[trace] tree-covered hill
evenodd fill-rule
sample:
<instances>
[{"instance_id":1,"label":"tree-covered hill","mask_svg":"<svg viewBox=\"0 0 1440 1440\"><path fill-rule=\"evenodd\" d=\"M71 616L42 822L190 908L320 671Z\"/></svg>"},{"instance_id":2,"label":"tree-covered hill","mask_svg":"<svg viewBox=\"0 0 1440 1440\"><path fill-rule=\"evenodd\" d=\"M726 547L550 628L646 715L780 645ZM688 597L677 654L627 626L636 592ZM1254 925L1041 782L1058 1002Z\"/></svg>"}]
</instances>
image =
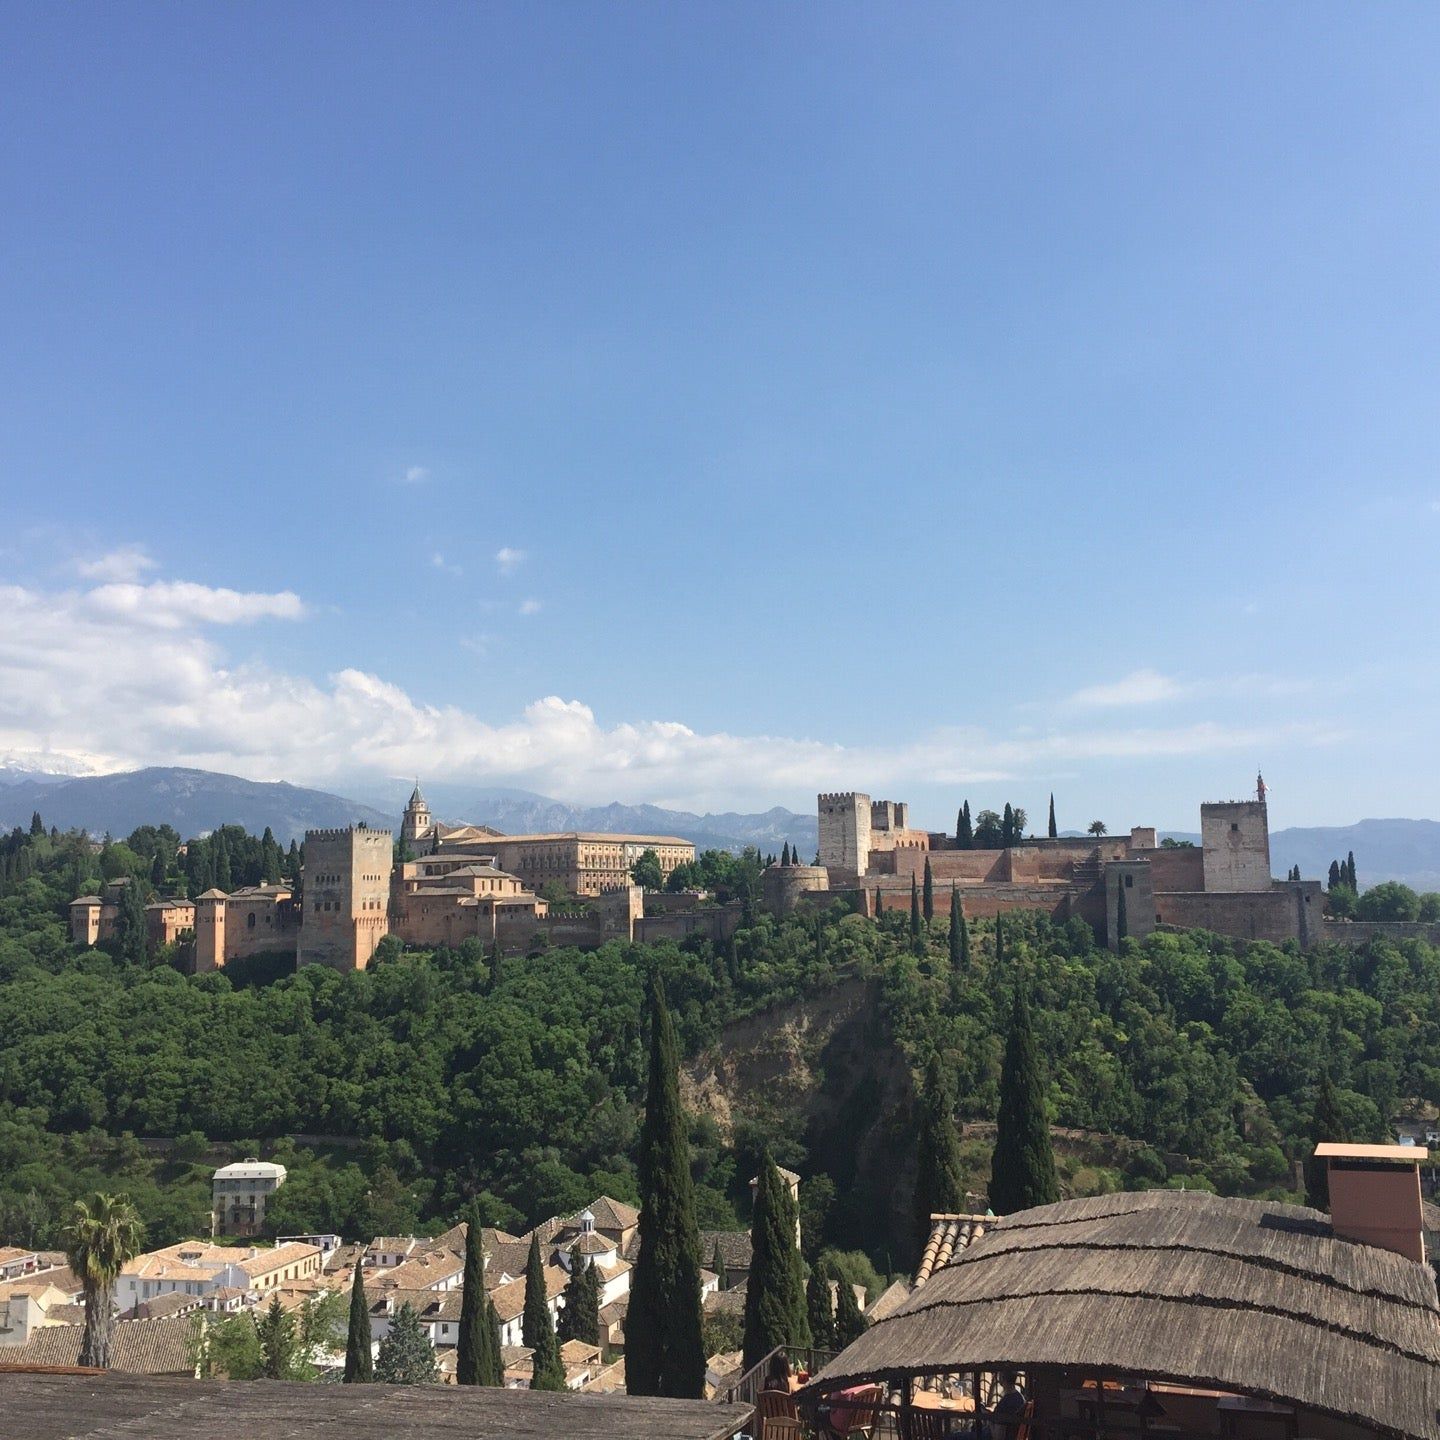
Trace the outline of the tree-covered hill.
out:
<instances>
[{"instance_id":1,"label":"tree-covered hill","mask_svg":"<svg viewBox=\"0 0 1440 1440\"><path fill-rule=\"evenodd\" d=\"M833 1046L818 1045L793 1099L697 1113L690 1137L702 1226L738 1223L761 1146L804 1175L814 1196L836 1192L824 1224L833 1238L882 1254L895 1246L889 1216L906 1214L913 1171L895 1098L938 1050L955 1084L962 1119L994 1119L1005 1001L1016 983L1029 987L1054 1123L1118 1136L1114 1164L1073 1164L1072 1189L1175 1182L1252 1193L1289 1185L1289 1160L1308 1148L1318 1080L1328 1072L1352 1138L1374 1138L1401 1097L1440 1099L1440 952L1419 942L1301 952L1192 933L1127 942L1118 956L1098 948L1085 926L1007 916L1000 959L992 923L972 924L964 959L939 920L912 937L910 916L887 915L881 925L840 908L779 923L761 916L731 944L610 945L591 953L561 948L495 964L477 944L423 954L388 945L364 974L254 964L200 977L68 944L63 908L99 863L81 836L53 835L41 826L0 839L0 1235L51 1244L64 1206L99 1177L134 1194L157 1239L203 1227L214 1146L279 1154L293 1171L272 1212L276 1230L376 1233L443 1221L474 1195L494 1222L511 1226L577 1207L601 1190L633 1201L638 1109L643 1101L645 975L658 967L691 1061L746 1028L764 1044L765 1018L799 1015L839 987L860 988L867 1008ZM863 1171L850 1166L838 1134L880 1134ZM146 836L125 848L136 873L183 877L139 853ZM182 1137L161 1157L137 1144L135 1137ZM777 1047L795 1030L788 1019L774 1027ZM297 1135L333 1137L316 1147L286 1139Z\"/></svg>"}]
</instances>

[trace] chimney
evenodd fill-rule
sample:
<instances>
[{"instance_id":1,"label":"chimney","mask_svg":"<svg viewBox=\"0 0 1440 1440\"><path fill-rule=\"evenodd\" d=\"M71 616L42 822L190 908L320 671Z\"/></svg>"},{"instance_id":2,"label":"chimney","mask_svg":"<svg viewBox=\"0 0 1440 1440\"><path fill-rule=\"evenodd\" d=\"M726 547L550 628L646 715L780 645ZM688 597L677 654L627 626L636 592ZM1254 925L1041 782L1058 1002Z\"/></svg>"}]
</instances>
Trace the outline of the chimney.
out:
<instances>
[{"instance_id":1,"label":"chimney","mask_svg":"<svg viewBox=\"0 0 1440 1440\"><path fill-rule=\"evenodd\" d=\"M1316 1146L1315 1157L1327 1163L1332 1227L1335 1237L1392 1251L1420 1263L1425 1263L1422 1202L1419 1165L1426 1152L1413 1146L1351 1144L1325 1142Z\"/></svg>"}]
</instances>

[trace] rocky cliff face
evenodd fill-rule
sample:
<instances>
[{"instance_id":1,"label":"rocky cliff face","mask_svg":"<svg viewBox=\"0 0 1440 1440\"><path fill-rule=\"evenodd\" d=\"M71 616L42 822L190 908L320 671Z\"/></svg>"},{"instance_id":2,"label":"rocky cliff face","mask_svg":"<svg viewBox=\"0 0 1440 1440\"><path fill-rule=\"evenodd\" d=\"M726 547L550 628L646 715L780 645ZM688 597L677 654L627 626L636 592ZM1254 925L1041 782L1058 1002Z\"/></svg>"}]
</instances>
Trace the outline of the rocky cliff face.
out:
<instances>
[{"instance_id":1,"label":"rocky cliff face","mask_svg":"<svg viewBox=\"0 0 1440 1440\"><path fill-rule=\"evenodd\" d=\"M719 1042L696 1058L682 1078L686 1106L711 1115L730 1138L739 1128L800 1142L807 1155L801 1174L827 1173L836 1185L837 1199L831 1222L841 1248L889 1249L895 1270L906 1268L911 1260L910 1214L915 1175L913 1133L914 1088L910 1068L879 1008L873 983L849 979L812 995L728 1025Z\"/></svg>"}]
</instances>

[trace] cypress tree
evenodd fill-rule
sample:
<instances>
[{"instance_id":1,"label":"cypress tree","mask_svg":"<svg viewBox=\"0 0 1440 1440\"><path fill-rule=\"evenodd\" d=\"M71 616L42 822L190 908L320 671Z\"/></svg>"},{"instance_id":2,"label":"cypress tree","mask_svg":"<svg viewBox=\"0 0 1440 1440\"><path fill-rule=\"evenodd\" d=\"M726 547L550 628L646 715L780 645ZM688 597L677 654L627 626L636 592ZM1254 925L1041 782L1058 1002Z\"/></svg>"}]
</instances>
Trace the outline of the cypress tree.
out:
<instances>
[{"instance_id":1,"label":"cypress tree","mask_svg":"<svg viewBox=\"0 0 1440 1440\"><path fill-rule=\"evenodd\" d=\"M1128 938L1128 909L1125 886L1122 881L1118 887L1116 925L1117 942Z\"/></svg>"},{"instance_id":2,"label":"cypress tree","mask_svg":"<svg viewBox=\"0 0 1440 1440\"><path fill-rule=\"evenodd\" d=\"M962 805L957 828L957 848L966 849L973 848L973 830L969 803L967 798Z\"/></svg>"},{"instance_id":3,"label":"cypress tree","mask_svg":"<svg viewBox=\"0 0 1440 1440\"><path fill-rule=\"evenodd\" d=\"M843 1349L847 1347L867 1331L870 1324L861 1311L855 1297L853 1285L842 1275L838 1279L835 1327L837 1344Z\"/></svg>"},{"instance_id":4,"label":"cypress tree","mask_svg":"<svg viewBox=\"0 0 1440 1440\"><path fill-rule=\"evenodd\" d=\"M1054 796L1052 791L1049 801L1048 832L1049 838L1053 839L1058 838L1058 834L1055 811Z\"/></svg>"},{"instance_id":5,"label":"cypress tree","mask_svg":"<svg viewBox=\"0 0 1440 1440\"><path fill-rule=\"evenodd\" d=\"M117 958L128 964L144 965L147 955L145 909L138 879L131 877L121 890L116 926Z\"/></svg>"},{"instance_id":6,"label":"cypress tree","mask_svg":"<svg viewBox=\"0 0 1440 1440\"><path fill-rule=\"evenodd\" d=\"M505 1385L500 1326L498 1312L493 1301L487 1291L484 1304L484 1314L482 1384L499 1388Z\"/></svg>"},{"instance_id":7,"label":"cypress tree","mask_svg":"<svg viewBox=\"0 0 1440 1440\"><path fill-rule=\"evenodd\" d=\"M806 1301L807 1317L811 1335L811 1344L818 1350L836 1350L835 1318L831 1294L831 1278L828 1263L818 1259L811 1270L806 1289Z\"/></svg>"},{"instance_id":8,"label":"cypress tree","mask_svg":"<svg viewBox=\"0 0 1440 1440\"><path fill-rule=\"evenodd\" d=\"M938 1052L933 1052L928 1062L920 1097L919 1130L917 1149L917 1176L914 1200L914 1217L918 1247L921 1252L931 1232L931 1215L938 1213L956 1213L961 1209L964 1196L959 1142L954 1123L954 1095Z\"/></svg>"},{"instance_id":9,"label":"cypress tree","mask_svg":"<svg viewBox=\"0 0 1440 1440\"><path fill-rule=\"evenodd\" d=\"M1057 1201L1059 1194L1045 1104L1044 1091L1023 980L1016 975L1013 1004L1000 1081L1000 1099L989 1196L991 1208L1001 1215Z\"/></svg>"},{"instance_id":10,"label":"cypress tree","mask_svg":"<svg viewBox=\"0 0 1440 1440\"><path fill-rule=\"evenodd\" d=\"M374 1379L370 1318L363 1285L363 1267L358 1257L352 1281L349 1311L349 1319L343 1379L344 1383L368 1383Z\"/></svg>"},{"instance_id":11,"label":"cypress tree","mask_svg":"<svg viewBox=\"0 0 1440 1440\"><path fill-rule=\"evenodd\" d=\"M961 971L969 967L969 940L962 902L957 885L952 885L952 892L949 931L949 954L952 970Z\"/></svg>"},{"instance_id":12,"label":"cypress tree","mask_svg":"<svg viewBox=\"0 0 1440 1440\"><path fill-rule=\"evenodd\" d=\"M651 1036L646 1114L640 1142L639 1177L642 1201L639 1228L640 1243L626 1319L626 1388L631 1394L689 1398L703 1397L705 1366L700 1288L699 1236L695 1221L688 1132L678 1094L679 1049L658 973L651 972L649 1003Z\"/></svg>"},{"instance_id":13,"label":"cypress tree","mask_svg":"<svg viewBox=\"0 0 1440 1440\"><path fill-rule=\"evenodd\" d=\"M40 812L37 810L32 812L32 816L29 833L32 838L37 838L44 834L44 825Z\"/></svg>"},{"instance_id":14,"label":"cypress tree","mask_svg":"<svg viewBox=\"0 0 1440 1440\"><path fill-rule=\"evenodd\" d=\"M963 848L962 836L963 838L964 817L963 808L957 810L957 818L955 832L955 842L956 848Z\"/></svg>"},{"instance_id":15,"label":"cypress tree","mask_svg":"<svg viewBox=\"0 0 1440 1440\"><path fill-rule=\"evenodd\" d=\"M782 867L788 867L790 864L790 849L787 841L782 848L782 854L780 863Z\"/></svg>"},{"instance_id":16,"label":"cypress tree","mask_svg":"<svg viewBox=\"0 0 1440 1440\"><path fill-rule=\"evenodd\" d=\"M1010 848L1015 840L1015 822L1013 809L1010 803L1006 802L1003 813L1001 828L1001 840L1002 848Z\"/></svg>"},{"instance_id":17,"label":"cypress tree","mask_svg":"<svg viewBox=\"0 0 1440 1440\"><path fill-rule=\"evenodd\" d=\"M912 951L918 955L923 954L924 948L923 932L919 891L914 877L912 874L910 921L910 935Z\"/></svg>"},{"instance_id":18,"label":"cypress tree","mask_svg":"<svg viewBox=\"0 0 1440 1440\"><path fill-rule=\"evenodd\" d=\"M228 842L223 827L216 834L213 844L213 849L215 864L215 886L228 894L233 889L232 865Z\"/></svg>"},{"instance_id":19,"label":"cypress tree","mask_svg":"<svg viewBox=\"0 0 1440 1440\"><path fill-rule=\"evenodd\" d=\"M1340 866L1338 860L1332 860L1330 864L1327 879L1327 891L1332 890L1341 883Z\"/></svg>"},{"instance_id":20,"label":"cypress tree","mask_svg":"<svg viewBox=\"0 0 1440 1440\"><path fill-rule=\"evenodd\" d=\"M717 1289L722 1291L728 1288L727 1281L727 1271L719 1240L717 1239L714 1249L711 1268L717 1274Z\"/></svg>"},{"instance_id":21,"label":"cypress tree","mask_svg":"<svg viewBox=\"0 0 1440 1440\"><path fill-rule=\"evenodd\" d=\"M1346 865L1349 888L1359 894L1358 881L1355 858L1352 850L1348 851Z\"/></svg>"},{"instance_id":22,"label":"cypress tree","mask_svg":"<svg viewBox=\"0 0 1440 1440\"><path fill-rule=\"evenodd\" d=\"M1326 1141L1342 1143L1349 1141L1351 1137L1340 1113L1334 1085L1328 1072L1322 1072L1317 1090L1310 1128L1310 1137L1314 1145ZM1328 1167L1325 1161L1316 1159L1313 1153L1306 1157L1304 1165L1307 1203L1317 1209L1328 1211L1330 1203L1328 1180Z\"/></svg>"},{"instance_id":23,"label":"cypress tree","mask_svg":"<svg viewBox=\"0 0 1440 1440\"><path fill-rule=\"evenodd\" d=\"M745 1309L743 1368L749 1370L779 1345L802 1347L810 1345L802 1261L796 1240L797 1220L795 1202L768 1152L762 1159L752 1222L752 1262L748 1277Z\"/></svg>"},{"instance_id":24,"label":"cypress tree","mask_svg":"<svg viewBox=\"0 0 1440 1440\"><path fill-rule=\"evenodd\" d=\"M1005 957L1004 950L1004 937L1003 916L997 914L995 921L995 963L997 971L1003 965Z\"/></svg>"},{"instance_id":25,"label":"cypress tree","mask_svg":"<svg viewBox=\"0 0 1440 1440\"><path fill-rule=\"evenodd\" d=\"M167 870L166 861L163 849L158 847L152 859L150 880L153 887L158 891L165 885Z\"/></svg>"},{"instance_id":26,"label":"cypress tree","mask_svg":"<svg viewBox=\"0 0 1440 1440\"><path fill-rule=\"evenodd\" d=\"M581 1257L572 1257L572 1271L564 1293L564 1303L557 1332L560 1341L577 1340L593 1345L600 1345L599 1294L599 1277L593 1262Z\"/></svg>"},{"instance_id":27,"label":"cypress tree","mask_svg":"<svg viewBox=\"0 0 1440 1440\"><path fill-rule=\"evenodd\" d=\"M466 1223L465 1252L461 1311L458 1336L456 1378L458 1384L477 1386L485 1384L486 1310L487 1295L484 1284L483 1234L477 1213L473 1209Z\"/></svg>"},{"instance_id":28,"label":"cypress tree","mask_svg":"<svg viewBox=\"0 0 1440 1440\"><path fill-rule=\"evenodd\" d=\"M550 1312L538 1236L532 1233L530 1248L527 1260L524 1308L522 1320L522 1341L532 1352L532 1373L530 1385L531 1390L562 1390L566 1388L564 1372Z\"/></svg>"},{"instance_id":29,"label":"cypress tree","mask_svg":"<svg viewBox=\"0 0 1440 1440\"><path fill-rule=\"evenodd\" d=\"M924 867L923 888L923 915L927 924L934 919L934 884L931 860L927 854Z\"/></svg>"}]
</instances>

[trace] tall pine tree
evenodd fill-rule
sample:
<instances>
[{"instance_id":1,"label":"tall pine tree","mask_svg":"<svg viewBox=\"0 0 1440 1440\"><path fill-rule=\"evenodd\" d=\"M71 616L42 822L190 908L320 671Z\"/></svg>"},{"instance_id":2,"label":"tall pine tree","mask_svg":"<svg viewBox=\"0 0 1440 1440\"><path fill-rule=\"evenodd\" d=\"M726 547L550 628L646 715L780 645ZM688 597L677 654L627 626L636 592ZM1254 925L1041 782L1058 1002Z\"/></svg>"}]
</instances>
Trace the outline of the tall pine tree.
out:
<instances>
[{"instance_id":1,"label":"tall pine tree","mask_svg":"<svg viewBox=\"0 0 1440 1440\"><path fill-rule=\"evenodd\" d=\"M934 881L931 860L927 854L924 867L922 905L924 918L927 924L934 919Z\"/></svg>"},{"instance_id":2,"label":"tall pine tree","mask_svg":"<svg viewBox=\"0 0 1440 1440\"><path fill-rule=\"evenodd\" d=\"M851 1282L843 1276L838 1277L835 1330L837 1345L843 1350L862 1335L869 1327L869 1322L864 1316L857 1302Z\"/></svg>"},{"instance_id":3,"label":"tall pine tree","mask_svg":"<svg viewBox=\"0 0 1440 1440\"><path fill-rule=\"evenodd\" d=\"M954 1097L947 1073L938 1052L932 1052L920 1094L914 1215L918 1252L922 1251L931 1231L931 1215L938 1213L956 1213L961 1210L964 1197L959 1141L954 1122Z\"/></svg>"},{"instance_id":4,"label":"tall pine tree","mask_svg":"<svg viewBox=\"0 0 1440 1440\"><path fill-rule=\"evenodd\" d=\"M811 1269L806 1288L806 1306L812 1346L821 1350L835 1350L835 1319L831 1291L831 1279L829 1265L823 1260L818 1259Z\"/></svg>"},{"instance_id":5,"label":"tall pine tree","mask_svg":"<svg viewBox=\"0 0 1440 1440\"><path fill-rule=\"evenodd\" d=\"M748 1371L778 1346L806 1347L810 1342L802 1261L797 1239L797 1211L788 1187L768 1153L762 1158L752 1221L752 1261L748 1277L744 1320L743 1365Z\"/></svg>"},{"instance_id":6,"label":"tall pine tree","mask_svg":"<svg viewBox=\"0 0 1440 1440\"><path fill-rule=\"evenodd\" d=\"M959 972L968 968L969 960L969 944L968 927L965 919L963 905L957 885L952 885L952 892L949 931L949 954L952 970Z\"/></svg>"},{"instance_id":7,"label":"tall pine tree","mask_svg":"<svg viewBox=\"0 0 1440 1440\"><path fill-rule=\"evenodd\" d=\"M1000 1099L989 1197L991 1207L1000 1215L1058 1201L1059 1193L1045 1103L1045 1091L1036 1050L1023 976L1015 975L1013 1004L1000 1081Z\"/></svg>"},{"instance_id":8,"label":"tall pine tree","mask_svg":"<svg viewBox=\"0 0 1440 1440\"><path fill-rule=\"evenodd\" d=\"M550 1311L538 1236L532 1233L526 1269L524 1306L522 1318L522 1341L532 1352L531 1389L558 1391L566 1388L565 1375Z\"/></svg>"},{"instance_id":9,"label":"tall pine tree","mask_svg":"<svg viewBox=\"0 0 1440 1440\"><path fill-rule=\"evenodd\" d=\"M1058 834L1055 810L1054 796L1052 791L1049 800L1048 831L1049 838L1053 839L1058 838Z\"/></svg>"},{"instance_id":10,"label":"tall pine tree","mask_svg":"<svg viewBox=\"0 0 1440 1440\"><path fill-rule=\"evenodd\" d=\"M486 1377L489 1369L487 1362L488 1329L486 1312L487 1300L484 1277L483 1230L477 1213L473 1208L466 1222L465 1254L461 1311L458 1334L456 1380L461 1385L479 1386L491 1383Z\"/></svg>"},{"instance_id":11,"label":"tall pine tree","mask_svg":"<svg viewBox=\"0 0 1440 1440\"><path fill-rule=\"evenodd\" d=\"M371 1327L363 1280L363 1267L358 1256L352 1281L343 1383L367 1383L373 1380L373 1357L371 1345Z\"/></svg>"},{"instance_id":12,"label":"tall pine tree","mask_svg":"<svg viewBox=\"0 0 1440 1440\"><path fill-rule=\"evenodd\" d=\"M675 1034L658 973L651 972L649 1002L651 1036L647 1102L639 1156L641 1203L639 1245L626 1320L626 1384L629 1394L703 1398L706 1359L702 1335L699 1240L695 1219L688 1132L678 1093L679 1056Z\"/></svg>"},{"instance_id":13,"label":"tall pine tree","mask_svg":"<svg viewBox=\"0 0 1440 1440\"><path fill-rule=\"evenodd\" d=\"M1307 1201L1313 1208L1328 1211L1330 1203L1327 1162L1313 1156L1313 1145L1325 1142L1346 1143L1352 1138L1340 1112L1335 1088L1328 1072L1322 1072L1317 1089L1310 1129L1312 1152L1304 1161Z\"/></svg>"}]
</instances>

